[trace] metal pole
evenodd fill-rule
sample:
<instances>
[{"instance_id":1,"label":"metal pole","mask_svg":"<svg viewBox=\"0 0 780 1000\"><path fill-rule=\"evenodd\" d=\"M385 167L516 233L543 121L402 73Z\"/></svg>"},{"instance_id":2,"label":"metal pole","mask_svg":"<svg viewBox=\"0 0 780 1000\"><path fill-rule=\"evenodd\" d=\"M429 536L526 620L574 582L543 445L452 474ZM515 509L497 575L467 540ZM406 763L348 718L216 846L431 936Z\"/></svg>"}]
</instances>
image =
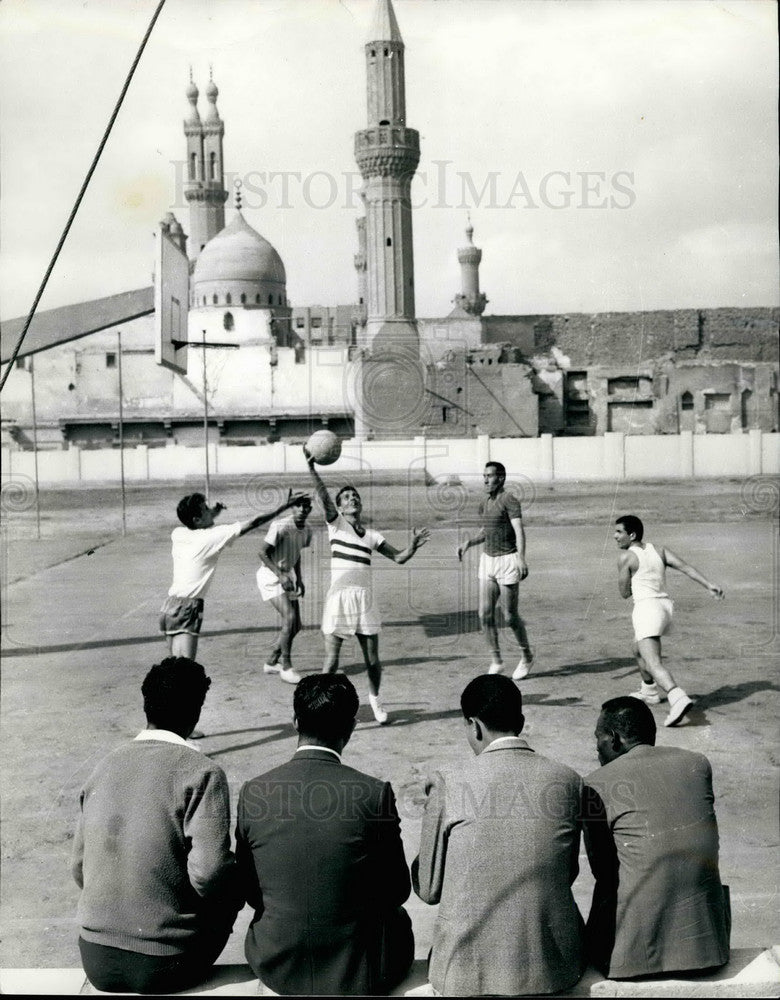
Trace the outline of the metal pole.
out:
<instances>
[{"instance_id":1,"label":"metal pole","mask_svg":"<svg viewBox=\"0 0 780 1000\"><path fill-rule=\"evenodd\" d=\"M31 355L30 360L31 386L31 397L33 430L34 468L36 519L36 536L40 541L41 535L41 524L39 478L38 453L37 426L36 401L35 392L35 372L34 359Z\"/></svg>"},{"instance_id":2,"label":"metal pole","mask_svg":"<svg viewBox=\"0 0 780 1000\"><path fill-rule=\"evenodd\" d=\"M122 511L122 535L126 536L126 501L124 455L123 414L123 387L122 364L122 354L121 331L117 331L118 394L119 396L119 443Z\"/></svg>"},{"instance_id":3,"label":"metal pole","mask_svg":"<svg viewBox=\"0 0 780 1000\"><path fill-rule=\"evenodd\" d=\"M206 332L204 328L202 332L203 336L202 357L203 390L204 410L204 440L205 462L205 492L206 502L210 503L209 451L208 412L207 383L206 348Z\"/></svg>"}]
</instances>

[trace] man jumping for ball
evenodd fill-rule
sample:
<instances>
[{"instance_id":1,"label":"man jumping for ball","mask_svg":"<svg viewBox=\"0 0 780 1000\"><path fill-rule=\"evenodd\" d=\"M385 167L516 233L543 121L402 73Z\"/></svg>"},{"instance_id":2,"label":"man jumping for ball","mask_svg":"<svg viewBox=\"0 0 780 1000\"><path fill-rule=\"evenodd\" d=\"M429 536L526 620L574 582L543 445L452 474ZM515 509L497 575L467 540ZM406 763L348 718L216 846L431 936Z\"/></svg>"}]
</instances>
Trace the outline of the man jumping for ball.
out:
<instances>
[{"instance_id":1,"label":"man jumping for ball","mask_svg":"<svg viewBox=\"0 0 780 1000\"><path fill-rule=\"evenodd\" d=\"M478 510L484 524L479 533L458 546L457 555L461 562L468 549L485 542L485 550L481 555L478 574L479 584L479 617L491 654L490 674L501 673L504 667L500 651L496 618L496 608L500 598L504 616L520 647L521 657L512 675L514 680L520 680L530 673L533 660L525 625L518 611L519 582L529 576L525 555L526 542L520 503L513 495L504 490L506 471L503 463L490 461L486 464L483 475L486 495Z\"/></svg>"},{"instance_id":2,"label":"man jumping for ball","mask_svg":"<svg viewBox=\"0 0 780 1000\"><path fill-rule=\"evenodd\" d=\"M361 524L362 502L358 492L353 486L343 486L336 495L334 502L314 466L314 460L305 445L304 452L327 523L331 557L331 584L324 603L322 630L325 636L326 656L323 673L336 673L343 639L353 635L358 639L367 670L369 689L369 700L375 719L380 725L387 722L388 716L379 698L382 670L378 652L378 636L381 626L380 614L373 593L371 563L371 555L374 550L397 564L405 564L429 538L428 528L414 529L410 544L404 550L397 550L378 532Z\"/></svg>"},{"instance_id":3,"label":"man jumping for ball","mask_svg":"<svg viewBox=\"0 0 780 1000\"><path fill-rule=\"evenodd\" d=\"M633 649L642 679L641 689L633 695L651 705L659 704L666 697L669 702L669 712L664 726L676 726L691 708L694 702L677 683L670 672L661 662L661 636L667 632L672 623L673 605L666 591L665 571L667 566L679 571L704 587L718 600L724 597L723 589L709 580L667 548L642 541L644 530L642 521L634 515L625 515L617 518L614 536L620 552L618 560L618 586L621 598L633 597L634 605L632 615L635 639Z\"/></svg>"}]
</instances>

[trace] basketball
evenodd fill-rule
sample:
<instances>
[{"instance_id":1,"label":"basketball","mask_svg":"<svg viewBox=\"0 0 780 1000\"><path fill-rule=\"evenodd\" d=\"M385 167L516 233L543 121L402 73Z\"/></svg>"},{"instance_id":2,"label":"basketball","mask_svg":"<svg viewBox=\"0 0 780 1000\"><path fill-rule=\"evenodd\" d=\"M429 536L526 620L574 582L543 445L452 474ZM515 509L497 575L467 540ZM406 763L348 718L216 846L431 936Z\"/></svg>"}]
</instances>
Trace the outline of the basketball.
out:
<instances>
[{"instance_id":1,"label":"basketball","mask_svg":"<svg viewBox=\"0 0 780 1000\"><path fill-rule=\"evenodd\" d=\"M337 461L341 453L341 441L333 432L324 429L314 432L308 439L306 447L314 462L320 465L330 465Z\"/></svg>"}]
</instances>

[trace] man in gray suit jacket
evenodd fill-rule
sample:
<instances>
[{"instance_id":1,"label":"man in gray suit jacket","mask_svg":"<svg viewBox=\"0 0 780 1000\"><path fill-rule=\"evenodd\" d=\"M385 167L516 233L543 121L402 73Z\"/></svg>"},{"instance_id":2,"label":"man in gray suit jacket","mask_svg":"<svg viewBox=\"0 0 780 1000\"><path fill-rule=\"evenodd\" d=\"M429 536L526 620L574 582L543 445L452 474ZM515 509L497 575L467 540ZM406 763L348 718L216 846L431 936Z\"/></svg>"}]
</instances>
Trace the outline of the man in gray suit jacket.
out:
<instances>
[{"instance_id":1,"label":"man in gray suit jacket","mask_svg":"<svg viewBox=\"0 0 780 1000\"><path fill-rule=\"evenodd\" d=\"M629 978L649 974L699 970L724 965L729 956L730 914L727 891L721 884L718 865L719 842L709 761L703 755L674 747L655 747L656 725L651 711L643 701L627 695L604 702L595 733L599 760L603 766L585 779L585 842L596 883L586 930L591 960L611 978Z\"/></svg>"},{"instance_id":2,"label":"man in gray suit jacket","mask_svg":"<svg viewBox=\"0 0 780 1000\"><path fill-rule=\"evenodd\" d=\"M580 830L581 778L572 770L535 753L519 735L524 725L521 692L507 676L481 675L469 683L460 697L468 741L477 758L467 764L436 773L428 789L419 854L411 869L415 891L425 903L440 903L429 961L429 983L445 996L540 994L558 992L574 985L582 973L582 920L570 888L578 872Z\"/></svg>"},{"instance_id":3,"label":"man in gray suit jacket","mask_svg":"<svg viewBox=\"0 0 780 1000\"><path fill-rule=\"evenodd\" d=\"M410 919L401 904L410 896L410 880L400 835L400 822L391 785L343 765L341 755L353 732L359 702L354 686L343 674L305 676L296 687L293 700L294 722L300 742L292 760L244 784L239 796L236 855L248 902L255 910L244 945L248 963L266 986L283 995L369 995L386 993L403 979L413 960L414 946Z\"/></svg>"}]
</instances>

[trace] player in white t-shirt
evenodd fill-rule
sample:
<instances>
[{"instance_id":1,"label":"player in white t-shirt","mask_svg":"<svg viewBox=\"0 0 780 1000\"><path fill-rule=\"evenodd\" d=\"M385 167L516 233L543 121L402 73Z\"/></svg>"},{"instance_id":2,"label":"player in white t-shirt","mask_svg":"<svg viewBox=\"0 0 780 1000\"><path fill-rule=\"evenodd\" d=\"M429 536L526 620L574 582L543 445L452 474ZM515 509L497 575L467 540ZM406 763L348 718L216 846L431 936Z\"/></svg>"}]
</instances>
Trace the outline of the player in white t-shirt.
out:
<instances>
[{"instance_id":1,"label":"player in white t-shirt","mask_svg":"<svg viewBox=\"0 0 780 1000\"><path fill-rule=\"evenodd\" d=\"M257 583L263 600L271 603L281 616L281 629L271 653L262 667L265 674L276 673L285 682L297 684L301 677L293 668L291 661L291 648L293 640L301 627L299 600L304 596L305 588L301 574L300 562L302 549L310 545L312 536L311 528L305 523L313 507L309 496L302 496L292 508L292 513L273 521L258 552L263 565L257 570Z\"/></svg>"},{"instance_id":2,"label":"player in white t-shirt","mask_svg":"<svg viewBox=\"0 0 780 1000\"><path fill-rule=\"evenodd\" d=\"M172 530L173 581L160 612L160 630L165 634L171 655L195 659L203 616L204 598L210 586L220 553L237 538L275 518L301 499L301 494L293 495L277 509L245 521L224 525L214 525L215 518L225 507L219 502L210 508L203 494L195 493L183 497L177 507L177 515L183 526Z\"/></svg>"},{"instance_id":3,"label":"player in white t-shirt","mask_svg":"<svg viewBox=\"0 0 780 1000\"><path fill-rule=\"evenodd\" d=\"M344 486L338 491L334 502L314 466L313 460L304 445L304 453L327 521L331 560L331 584L324 604L322 630L325 636L326 656L323 673L335 673L338 667L343 638L353 635L358 639L367 670L369 689L369 700L375 719L382 725L389 719L379 698L382 670L378 652L378 636L381 626L380 614L374 598L372 582L371 557L374 550L398 564L406 563L429 538L429 528L413 529L412 540L405 549L399 550L390 545L380 533L361 524L362 502L358 492L353 486Z\"/></svg>"}]
</instances>

